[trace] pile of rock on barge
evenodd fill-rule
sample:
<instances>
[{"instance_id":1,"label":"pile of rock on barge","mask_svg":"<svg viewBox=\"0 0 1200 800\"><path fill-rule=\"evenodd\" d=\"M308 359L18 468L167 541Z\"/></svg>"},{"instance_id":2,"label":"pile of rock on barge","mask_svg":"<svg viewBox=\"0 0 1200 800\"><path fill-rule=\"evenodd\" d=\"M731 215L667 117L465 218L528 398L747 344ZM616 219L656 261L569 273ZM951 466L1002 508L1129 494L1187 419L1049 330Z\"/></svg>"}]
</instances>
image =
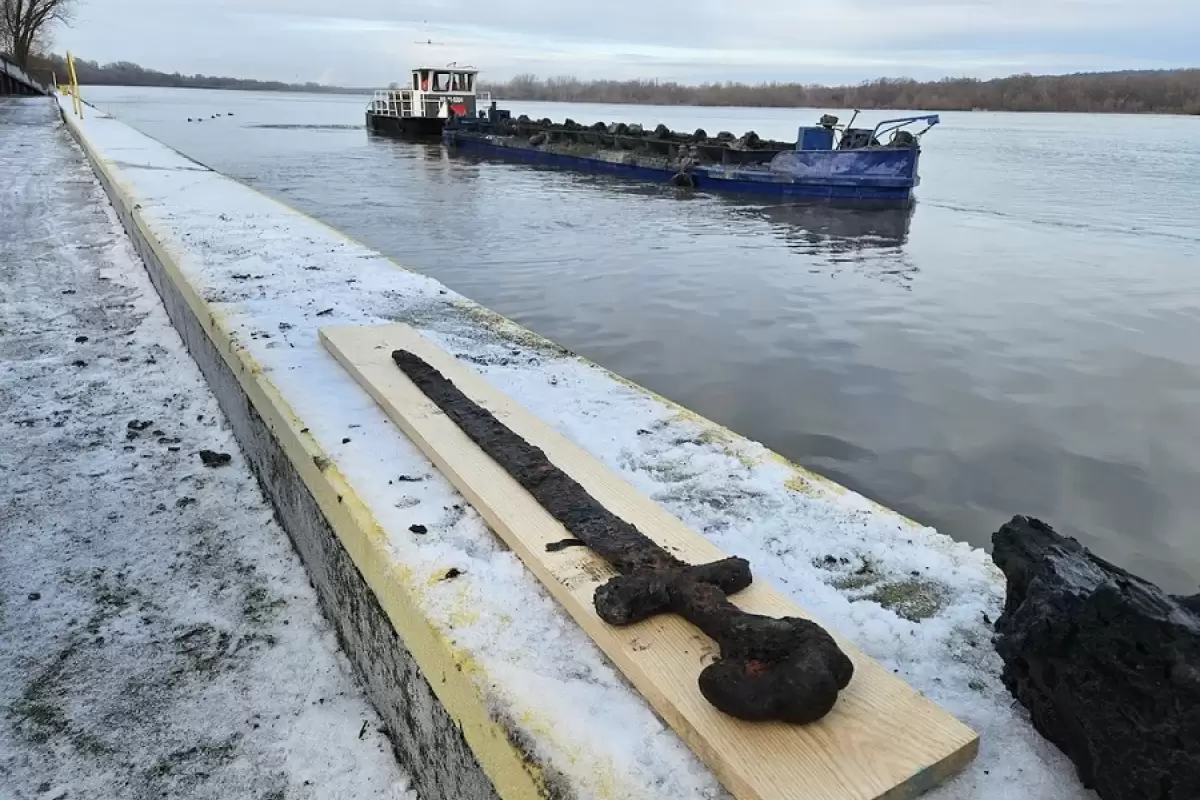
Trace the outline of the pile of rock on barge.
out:
<instances>
[{"instance_id":1,"label":"pile of rock on barge","mask_svg":"<svg viewBox=\"0 0 1200 800\"><path fill-rule=\"evenodd\" d=\"M663 181L696 189L774 195L785 199L818 200L851 205L908 206L919 183L918 167L921 136L940 121L936 114L883 120L871 128L852 128L858 113L843 127L833 115L824 115L816 126L799 127L796 142L765 141L751 131L739 137L725 131L712 136L702 129L682 134L661 125L649 130L640 125L599 122L587 127L568 119L559 125L548 119L533 120L523 115L517 118L493 105L477 115L450 118L443 129L443 141L452 148L490 158L506 159L580 171L604 173L644 180Z\"/></svg>"}]
</instances>

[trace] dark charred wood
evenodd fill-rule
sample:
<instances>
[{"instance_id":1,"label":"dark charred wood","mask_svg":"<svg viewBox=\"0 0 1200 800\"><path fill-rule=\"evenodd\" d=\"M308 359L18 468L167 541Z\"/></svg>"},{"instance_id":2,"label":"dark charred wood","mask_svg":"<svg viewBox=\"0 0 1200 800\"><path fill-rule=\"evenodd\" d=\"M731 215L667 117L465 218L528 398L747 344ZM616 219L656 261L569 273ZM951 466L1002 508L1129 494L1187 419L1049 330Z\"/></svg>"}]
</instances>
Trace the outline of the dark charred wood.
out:
<instances>
[{"instance_id":1,"label":"dark charred wood","mask_svg":"<svg viewBox=\"0 0 1200 800\"><path fill-rule=\"evenodd\" d=\"M717 642L721 655L701 672L698 685L706 699L722 712L747 720L778 720L802 725L827 715L853 675L853 665L827 632L811 621L795 618L773 618L744 612L727 599L753 582L749 562L734 556L710 564L690 565L679 560L627 522L617 517L547 458L544 452L519 436L468 397L433 367L411 352L396 349L391 356L403 373L489 456L535 498L571 534L611 564L620 574L596 589L594 604L599 617L610 625L629 625L661 613L677 613Z\"/></svg>"},{"instance_id":2,"label":"dark charred wood","mask_svg":"<svg viewBox=\"0 0 1200 800\"><path fill-rule=\"evenodd\" d=\"M577 539L572 538L569 538L549 543L545 545L546 552L557 552L574 547L586 547L585 543Z\"/></svg>"},{"instance_id":3,"label":"dark charred wood","mask_svg":"<svg viewBox=\"0 0 1200 800\"><path fill-rule=\"evenodd\" d=\"M993 559L1009 579L1005 610L996 623L996 648L1004 663L1002 678L1011 692L1029 711L1038 730L1073 760L1081 780L1104 800L1195 800L1200 797L1200 619L1197 598L1173 598L1152 584L1098 558L1073 539L1056 534L1051 527L1035 519L1016 517L993 535Z\"/></svg>"}]
</instances>

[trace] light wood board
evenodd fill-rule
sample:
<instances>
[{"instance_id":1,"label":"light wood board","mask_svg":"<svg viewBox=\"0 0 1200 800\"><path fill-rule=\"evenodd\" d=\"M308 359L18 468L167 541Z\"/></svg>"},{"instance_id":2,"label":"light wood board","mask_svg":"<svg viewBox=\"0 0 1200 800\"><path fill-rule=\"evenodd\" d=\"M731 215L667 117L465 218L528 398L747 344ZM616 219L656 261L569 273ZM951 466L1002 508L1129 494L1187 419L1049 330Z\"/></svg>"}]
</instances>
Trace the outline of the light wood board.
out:
<instances>
[{"instance_id":1,"label":"light wood board","mask_svg":"<svg viewBox=\"0 0 1200 800\"><path fill-rule=\"evenodd\" d=\"M704 563L727 555L490 384L484 378L407 325L326 327L319 334L327 349L446 476L658 712L736 797L746 800L869 800L914 798L951 776L977 755L978 737L974 732L831 631L855 665L855 676L828 717L807 726L742 722L718 712L699 694L697 675L716 653L713 642L681 618L666 614L629 627L608 626L597 617L591 600L595 588L614 573L605 562L585 547L546 553L544 545L569 537L564 528L408 380L391 359L393 349L410 350L440 371L468 396L532 444L609 509L688 563ZM773 616L806 616L804 612L765 583L758 581L732 599L745 610Z\"/></svg>"}]
</instances>

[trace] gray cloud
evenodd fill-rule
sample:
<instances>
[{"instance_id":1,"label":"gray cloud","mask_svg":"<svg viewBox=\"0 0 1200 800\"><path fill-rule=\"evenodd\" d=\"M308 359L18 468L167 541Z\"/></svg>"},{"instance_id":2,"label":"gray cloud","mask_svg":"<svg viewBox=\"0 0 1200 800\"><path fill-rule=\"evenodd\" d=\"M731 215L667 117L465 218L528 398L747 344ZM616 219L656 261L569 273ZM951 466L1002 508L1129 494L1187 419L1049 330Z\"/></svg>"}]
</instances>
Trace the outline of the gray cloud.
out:
<instances>
[{"instance_id":1,"label":"gray cloud","mask_svg":"<svg viewBox=\"0 0 1200 800\"><path fill-rule=\"evenodd\" d=\"M394 80L418 62L470 61L498 80L520 72L587 77L654 77L689 81L748 80L854 81L880 75L927 77L1180 66L1195 58L1193 42L1200 38L1200 5L1193 0L760 0L748 4L721 0L616 0L584 5L556 0L412 0L402 3L367 0L340 4L310 0L81 0L76 24L58 32L57 41L83 57L104 61L128 60L159 69L287 80L307 80L369 86Z\"/></svg>"}]
</instances>

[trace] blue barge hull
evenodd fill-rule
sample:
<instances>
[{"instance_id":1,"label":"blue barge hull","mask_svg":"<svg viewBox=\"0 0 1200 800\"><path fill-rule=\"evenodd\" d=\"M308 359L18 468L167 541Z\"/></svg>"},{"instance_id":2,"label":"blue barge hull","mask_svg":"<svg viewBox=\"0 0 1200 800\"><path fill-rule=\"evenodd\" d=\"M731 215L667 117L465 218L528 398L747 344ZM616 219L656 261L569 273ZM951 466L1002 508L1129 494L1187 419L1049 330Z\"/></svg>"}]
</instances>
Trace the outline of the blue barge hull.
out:
<instances>
[{"instance_id":1,"label":"blue barge hull","mask_svg":"<svg viewBox=\"0 0 1200 800\"><path fill-rule=\"evenodd\" d=\"M697 165L689 173L691 183L699 190L771 196L791 200L821 201L858 206L904 207L912 203L912 190L919 182L917 175L920 148L874 148L849 151L794 151L782 154L790 161L779 169L733 165ZM443 135L444 142L453 149L481 156L575 171L613 175L638 180L670 183L678 177L677 170L560 153L533 147L516 147L497 142L493 137L473 131L446 129Z\"/></svg>"}]
</instances>

